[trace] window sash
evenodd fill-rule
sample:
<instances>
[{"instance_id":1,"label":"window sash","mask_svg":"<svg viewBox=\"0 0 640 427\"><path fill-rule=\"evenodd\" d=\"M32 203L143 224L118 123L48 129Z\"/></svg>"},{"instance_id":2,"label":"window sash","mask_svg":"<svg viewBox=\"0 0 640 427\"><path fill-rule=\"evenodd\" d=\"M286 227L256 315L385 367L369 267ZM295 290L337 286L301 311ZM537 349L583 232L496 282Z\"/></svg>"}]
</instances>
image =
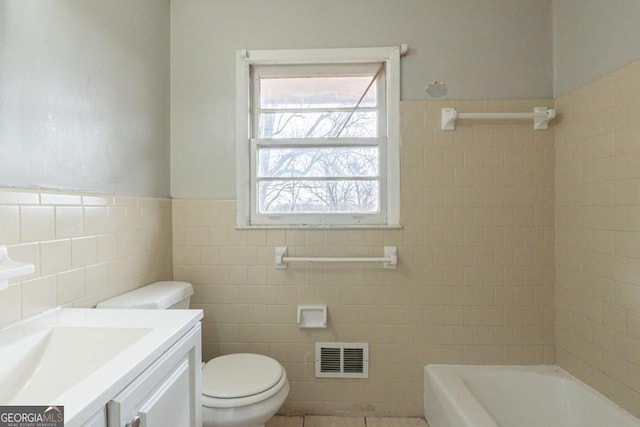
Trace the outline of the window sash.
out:
<instances>
[{"instance_id":1,"label":"window sash","mask_svg":"<svg viewBox=\"0 0 640 427\"><path fill-rule=\"evenodd\" d=\"M284 143L277 139L251 139L250 144L250 209L252 225L277 225L281 224L302 225L326 225L335 224L372 225L385 223L387 217L386 138L368 138L364 141L359 138L349 139L349 144L340 138L326 139L321 139L310 140L304 139L288 140ZM347 213L331 212L324 212L260 213L258 203L258 186L260 182L269 181L310 181L323 182L339 180L345 181L378 181L378 212ZM315 177L258 177L258 152L260 147L277 148L349 147L353 141L355 146L378 147L378 176L351 176L339 177L335 176Z\"/></svg>"},{"instance_id":2,"label":"window sash","mask_svg":"<svg viewBox=\"0 0 640 427\"><path fill-rule=\"evenodd\" d=\"M255 138L259 136L260 120L261 114L278 113L325 113L336 112L351 113L354 109L355 105L347 107L326 107L276 108L262 108L260 101L260 82L261 78L334 77L366 76L372 78L383 61L378 62L358 63L354 61L345 63L330 63L311 65L271 65L265 66L255 65L250 67L251 85L249 92L251 106L253 113L251 118L250 137ZM377 137L387 137L387 73L386 64L377 77L375 86L377 103L377 107L359 106L354 112L377 112Z\"/></svg>"}]
</instances>

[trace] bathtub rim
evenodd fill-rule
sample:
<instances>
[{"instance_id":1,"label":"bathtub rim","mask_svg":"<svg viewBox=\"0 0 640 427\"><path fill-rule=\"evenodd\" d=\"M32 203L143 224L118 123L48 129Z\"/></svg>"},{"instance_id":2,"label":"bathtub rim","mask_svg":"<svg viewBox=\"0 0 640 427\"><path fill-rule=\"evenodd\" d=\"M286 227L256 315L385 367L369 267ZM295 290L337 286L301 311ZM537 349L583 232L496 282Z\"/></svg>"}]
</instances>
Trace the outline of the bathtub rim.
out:
<instances>
[{"instance_id":1,"label":"bathtub rim","mask_svg":"<svg viewBox=\"0 0 640 427\"><path fill-rule=\"evenodd\" d=\"M425 366L425 383L423 399L424 416L430 426L434 427L442 424L454 427L499 427L494 420L474 395L470 391L462 378L454 367L469 366L485 366L483 365L455 365L431 364ZM446 387L451 393L438 393L436 389L445 390L444 383L450 384ZM456 410L462 404L470 410L463 412ZM429 375L432 371L436 375ZM431 399L426 398L430 395ZM428 412L430 416L426 417Z\"/></svg>"}]
</instances>

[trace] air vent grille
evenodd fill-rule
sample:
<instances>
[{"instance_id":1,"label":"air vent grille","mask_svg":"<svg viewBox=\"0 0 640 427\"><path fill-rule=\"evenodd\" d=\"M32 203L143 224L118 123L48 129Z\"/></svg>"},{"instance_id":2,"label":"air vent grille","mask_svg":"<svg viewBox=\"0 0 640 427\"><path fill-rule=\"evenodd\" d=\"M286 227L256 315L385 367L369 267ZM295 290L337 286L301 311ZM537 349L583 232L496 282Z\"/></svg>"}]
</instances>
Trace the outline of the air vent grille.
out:
<instances>
[{"instance_id":1,"label":"air vent grille","mask_svg":"<svg viewBox=\"0 0 640 427\"><path fill-rule=\"evenodd\" d=\"M321 348L320 363L321 365L320 369L322 373L337 372L337 373L341 372L340 366L341 364L341 352L339 348L329 348L323 347Z\"/></svg>"},{"instance_id":2,"label":"air vent grille","mask_svg":"<svg viewBox=\"0 0 640 427\"><path fill-rule=\"evenodd\" d=\"M356 373L360 373L364 372L364 350L360 348L344 348L343 351L344 357L343 368L344 372Z\"/></svg>"},{"instance_id":3,"label":"air vent grille","mask_svg":"<svg viewBox=\"0 0 640 427\"><path fill-rule=\"evenodd\" d=\"M343 378L368 378L368 343L336 343L320 342L316 344L316 377Z\"/></svg>"}]
</instances>

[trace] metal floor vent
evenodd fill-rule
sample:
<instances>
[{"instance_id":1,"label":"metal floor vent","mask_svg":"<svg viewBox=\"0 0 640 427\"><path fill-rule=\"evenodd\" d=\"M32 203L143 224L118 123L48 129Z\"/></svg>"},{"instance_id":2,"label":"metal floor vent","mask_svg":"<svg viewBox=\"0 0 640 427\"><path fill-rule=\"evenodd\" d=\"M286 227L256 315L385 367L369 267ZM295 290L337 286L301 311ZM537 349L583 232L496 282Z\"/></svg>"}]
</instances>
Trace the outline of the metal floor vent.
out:
<instances>
[{"instance_id":1,"label":"metal floor vent","mask_svg":"<svg viewBox=\"0 0 640 427\"><path fill-rule=\"evenodd\" d=\"M368 378L369 352L368 343L346 343L324 342L316 342L316 353L315 376L329 378Z\"/></svg>"}]
</instances>

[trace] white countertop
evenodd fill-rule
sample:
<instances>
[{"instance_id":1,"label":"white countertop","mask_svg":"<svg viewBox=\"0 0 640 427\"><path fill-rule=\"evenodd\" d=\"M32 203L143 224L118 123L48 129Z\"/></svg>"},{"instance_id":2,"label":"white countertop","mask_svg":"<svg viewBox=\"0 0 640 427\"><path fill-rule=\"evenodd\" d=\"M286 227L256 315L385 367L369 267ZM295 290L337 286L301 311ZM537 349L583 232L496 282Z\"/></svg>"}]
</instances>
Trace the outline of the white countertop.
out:
<instances>
[{"instance_id":1,"label":"white countertop","mask_svg":"<svg viewBox=\"0 0 640 427\"><path fill-rule=\"evenodd\" d=\"M102 408L105 404L139 375L153 362L202 319L202 310L143 310L121 309L83 309L61 308L8 326L0 330L0 351L8 349L16 343L42 334L59 327L88 328L119 328L150 329L138 339L116 354L99 367L50 402L20 402L20 404L39 405L63 405L65 412L65 425L79 425ZM68 353L62 361L73 363L74 352L72 347ZM0 405L17 404L5 399L0 400Z\"/></svg>"}]
</instances>

